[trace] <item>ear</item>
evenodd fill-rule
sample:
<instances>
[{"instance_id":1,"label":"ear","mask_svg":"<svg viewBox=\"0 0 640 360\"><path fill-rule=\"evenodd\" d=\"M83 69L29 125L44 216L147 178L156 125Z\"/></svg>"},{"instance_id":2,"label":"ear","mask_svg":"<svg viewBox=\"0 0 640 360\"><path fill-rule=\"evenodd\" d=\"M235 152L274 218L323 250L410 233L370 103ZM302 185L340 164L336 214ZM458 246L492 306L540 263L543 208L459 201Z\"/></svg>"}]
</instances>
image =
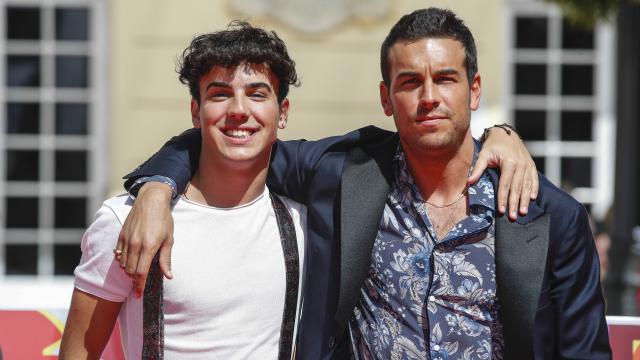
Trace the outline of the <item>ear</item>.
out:
<instances>
[{"instance_id":1,"label":"ear","mask_svg":"<svg viewBox=\"0 0 640 360\"><path fill-rule=\"evenodd\" d=\"M288 118L288 113L290 104L288 98L285 98L280 105L280 109L278 123L278 127L279 129L283 129L286 127Z\"/></svg>"},{"instance_id":2,"label":"ear","mask_svg":"<svg viewBox=\"0 0 640 360\"><path fill-rule=\"evenodd\" d=\"M478 109L480 105L481 95L481 76L477 72L472 81L470 88L470 107L473 112Z\"/></svg>"},{"instance_id":3,"label":"ear","mask_svg":"<svg viewBox=\"0 0 640 360\"><path fill-rule=\"evenodd\" d=\"M191 105L190 103L191 108L192 122L194 128L201 128L202 125L200 119L199 108L199 104L197 100L193 99L191 99Z\"/></svg>"},{"instance_id":4,"label":"ear","mask_svg":"<svg viewBox=\"0 0 640 360\"><path fill-rule=\"evenodd\" d=\"M390 99L390 93L389 89L385 83L384 81L381 81L379 85L380 99L385 115L389 116L393 115L393 108Z\"/></svg>"}]
</instances>

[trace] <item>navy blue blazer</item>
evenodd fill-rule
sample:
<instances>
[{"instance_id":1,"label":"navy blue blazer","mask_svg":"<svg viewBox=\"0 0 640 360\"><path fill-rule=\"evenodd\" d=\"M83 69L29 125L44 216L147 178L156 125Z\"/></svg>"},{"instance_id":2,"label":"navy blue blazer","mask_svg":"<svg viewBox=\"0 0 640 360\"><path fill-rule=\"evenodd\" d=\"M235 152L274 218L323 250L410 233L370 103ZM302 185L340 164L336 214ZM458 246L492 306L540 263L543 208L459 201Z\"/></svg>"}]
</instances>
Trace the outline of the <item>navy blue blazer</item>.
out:
<instances>
[{"instance_id":1,"label":"navy blue blazer","mask_svg":"<svg viewBox=\"0 0 640 360\"><path fill-rule=\"evenodd\" d=\"M274 145L267 183L270 189L307 205L308 225L306 276L303 293L303 309L298 330L297 357L301 359L348 358L347 322L359 297L362 282L367 273L371 251L388 192L393 181L392 160L398 145L398 134L373 127L366 127L341 136L314 141L279 141ZM611 359L599 276L599 264L586 211L582 205L540 175L540 190L536 202L531 204L527 215L511 223L505 216L496 219L496 256L497 288L501 306L501 318L505 340L505 359ZM172 139L154 156L125 178L127 188L140 176L163 175L176 179L179 191L183 190L197 166L200 148L200 131L190 130ZM499 173L489 170L491 178L497 186Z\"/></svg>"}]
</instances>

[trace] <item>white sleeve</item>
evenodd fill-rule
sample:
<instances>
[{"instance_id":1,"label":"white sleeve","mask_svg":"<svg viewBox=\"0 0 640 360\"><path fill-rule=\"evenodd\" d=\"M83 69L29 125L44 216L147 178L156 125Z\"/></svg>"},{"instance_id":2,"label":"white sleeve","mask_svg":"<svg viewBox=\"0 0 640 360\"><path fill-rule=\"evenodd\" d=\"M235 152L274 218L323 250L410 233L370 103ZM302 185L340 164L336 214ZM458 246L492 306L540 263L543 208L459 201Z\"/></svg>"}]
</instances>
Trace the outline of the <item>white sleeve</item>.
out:
<instances>
[{"instance_id":1,"label":"white sleeve","mask_svg":"<svg viewBox=\"0 0 640 360\"><path fill-rule=\"evenodd\" d=\"M133 287L133 281L119 265L113 253L122 225L112 208L103 205L96 214L92 223L85 233L81 243L82 256L79 264L75 270L75 281L74 285L77 289L109 301L124 302L129 295Z\"/></svg>"}]
</instances>

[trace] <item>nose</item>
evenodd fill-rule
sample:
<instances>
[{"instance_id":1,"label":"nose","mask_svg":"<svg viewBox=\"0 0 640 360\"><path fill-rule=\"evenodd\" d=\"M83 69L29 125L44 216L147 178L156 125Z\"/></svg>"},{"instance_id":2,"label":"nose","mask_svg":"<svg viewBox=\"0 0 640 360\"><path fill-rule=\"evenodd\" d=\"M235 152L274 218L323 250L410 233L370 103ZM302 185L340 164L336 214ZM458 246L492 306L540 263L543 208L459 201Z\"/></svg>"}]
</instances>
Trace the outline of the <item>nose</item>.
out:
<instances>
[{"instance_id":1,"label":"nose","mask_svg":"<svg viewBox=\"0 0 640 360\"><path fill-rule=\"evenodd\" d=\"M235 97L232 102L228 110L227 117L232 120L241 121L246 120L249 116L248 107L244 103L241 97Z\"/></svg>"},{"instance_id":2,"label":"nose","mask_svg":"<svg viewBox=\"0 0 640 360\"><path fill-rule=\"evenodd\" d=\"M432 79L427 79L424 84L422 93L420 97L419 103L419 107L426 110L428 112L438 107L440 103L439 91L437 86L430 80Z\"/></svg>"}]
</instances>

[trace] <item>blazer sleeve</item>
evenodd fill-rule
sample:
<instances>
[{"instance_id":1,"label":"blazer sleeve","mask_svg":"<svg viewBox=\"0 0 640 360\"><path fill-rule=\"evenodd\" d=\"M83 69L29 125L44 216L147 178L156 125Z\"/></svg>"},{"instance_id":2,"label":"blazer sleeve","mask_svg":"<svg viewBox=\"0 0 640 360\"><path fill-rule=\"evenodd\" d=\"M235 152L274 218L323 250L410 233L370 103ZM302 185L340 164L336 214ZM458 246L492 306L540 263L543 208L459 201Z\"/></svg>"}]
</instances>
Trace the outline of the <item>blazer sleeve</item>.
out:
<instances>
[{"instance_id":1,"label":"blazer sleeve","mask_svg":"<svg viewBox=\"0 0 640 360\"><path fill-rule=\"evenodd\" d=\"M157 175L165 176L174 180L177 186L177 193L182 194L191 178L197 169L198 165L201 148L201 133L200 129L193 128L185 131L181 134L172 138L164 144L162 148L134 170L130 173L124 176L126 180L124 185L127 192L137 179L150 176Z\"/></svg>"},{"instance_id":2,"label":"blazer sleeve","mask_svg":"<svg viewBox=\"0 0 640 360\"><path fill-rule=\"evenodd\" d=\"M601 289L598 257L590 227L588 215L585 209L580 204L575 204L573 213L563 214L567 225L559 235L563 237L558 246L553 264L550 289L557 319L558 351L557 357L563 359L611 359L611 352L605 315L605 304Z\"/></svg>"},{"instance_id":3,"label":"blazer sleeve","mask_svg":"<svg viewBox=\"0 0 640 360\"><path fill-rule=\"evenodd\" d=\"M341 136L334 136L315 141L298 140L294 141L278 141L273 148L269 174L267 180L268 187L275 192L288 197L303 204L307 204L311 181L316 175L321 176L318 171L321 166L340 167L334 171L341 174L343 163L347 153L355 147L368 147L390 138L393 133L373 126L367 126L353 131ZM326 175L323 171L321 175Z\"/></svg>"},{"instance_id":4,"label":"blazer sleeve","mask_svg":"<svg viewBox=\"0 0 640 360\"><path fill-rule=\"evenodd\" d=\"M342 152L346 153L355 146L361 146L382 141L390 136L391 132L373 126L369 126L351 132L341 136L334 136L315 141L298 140L292 141L277 141L272 150L271 163L267 185L275 192L291 198L296 201L306 204L309 181L315 174L319 165L328 155ZM191 178L197 169L201 147L201 133L199 129L190 129L166 142L160 150L132 172L125 176L125 189L129 189L138 178L159 175L173 179L176 183L178 193L182 193Z\"/></svg>"}]
</instances>

